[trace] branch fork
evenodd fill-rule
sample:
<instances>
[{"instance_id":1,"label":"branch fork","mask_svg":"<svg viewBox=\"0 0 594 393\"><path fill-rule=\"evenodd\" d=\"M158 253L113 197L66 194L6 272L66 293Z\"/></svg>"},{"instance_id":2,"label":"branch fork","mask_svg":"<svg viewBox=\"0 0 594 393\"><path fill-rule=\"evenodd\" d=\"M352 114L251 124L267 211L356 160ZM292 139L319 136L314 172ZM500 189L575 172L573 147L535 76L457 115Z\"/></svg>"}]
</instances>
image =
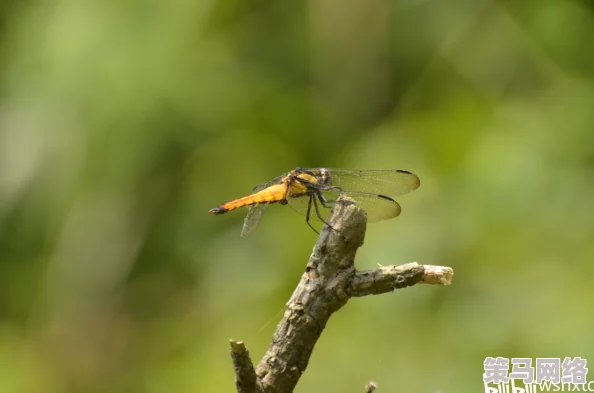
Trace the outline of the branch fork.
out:
<instances>
[{"instance_id":1,"label":"branch fork","mask_svg":"<svg viewBox=\"0 0 594 393\"><path fill-rule=\"evenodd\" d=\"M345 305L350 298L381 294L417 284L450 285L454 271L448 267L425 265L420 265L415 262L402 265L379 266L379 269L359 271L355 269L354 262L356 251L363 243L366 226L365 212L347 199L340 198L329 218L330 227L326 224L321 232L300 282L288 302L283 318L277 326L271 345L255 370L245 344L240 341L230 340L231 355L236 377L236 386L238 393L287 393L292 392L306 368L315 345L331 315Z\"/></svg>"}]
</instances>

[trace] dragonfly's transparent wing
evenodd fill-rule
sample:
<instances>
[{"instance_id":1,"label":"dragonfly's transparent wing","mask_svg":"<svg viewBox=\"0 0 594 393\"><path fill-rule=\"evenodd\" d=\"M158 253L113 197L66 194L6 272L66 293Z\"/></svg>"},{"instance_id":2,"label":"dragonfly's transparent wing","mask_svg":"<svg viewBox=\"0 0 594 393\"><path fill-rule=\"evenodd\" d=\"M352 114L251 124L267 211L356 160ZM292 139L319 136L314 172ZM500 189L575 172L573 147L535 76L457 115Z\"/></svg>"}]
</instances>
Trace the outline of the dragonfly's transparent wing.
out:
<instances>
[{"instance_id":1,"label":"dragonfly's transparent wing","mask_svg":"<svg viewBox=\"0 0 594 393\"><path fill-rule=\"evenodd\" d=\"M399 215L401 211L400 205L391 198L368 193L347 191L341 192L338 190L327 190L322 193L327 202L323 204L316 198L315 205L312 200L310 207L310 197L307 195L288 199L289 205L298 212L307 216L309 211L310 220L326 222L329 215L336 200L342 195L354 200L355 203L367 212L367 222L375 222L388 219L393 218Z\"/></svg>"},{"instance_id":2,"label":"dragonfly's transparent wing","mask_svg":"<svg viewBox=\"0 0 594 393\"><path fill-rule=\"evenodd\" d=\"M269 204L261 204L248 206L248 212L244 220L244 224L242 229L241 236L245 236L254 229L258 224L262 216Z\"/></svg>"},{"instance_id":3,"label":"dragonfly's transparent wing","mask_svg":"<svg viewBox=\"0 0 594 393\"><path fill-rule=\"evenodd\" d=\"M321 222L326 222L334 203L330 200L325 206L321 204L319 200L315 200L318 208L317 212L313 200L310 207L310 195L302 195L297 197L291 197L287 199L289 206L293 208L296 211L306 216L307 217L309 211L310 220L315 220ZM333 196L332 200L336 200L338 197L338 192L331 191L333 192L324 193Z\"/></svg>"},{"instance_id":4,"label":"dragonfly's transparent wing","mask_svg":"<svg viewBox=\"0 0 594 393\"><path fill-rule=\"evenodd\" d=\"M391 198L381 195L358 192L347 192L342 193L346 196L354 200L358 206L362 207L367 212L367 222L375 222L396 217L400 214L401 208L399 204Z\"/></svg>"},{"instance_id":5,"label":"dragonfly's transparent wing","mask_svg":"<svg viewBox=\"0 0 594 393\"><path fill-rule=\"evenodd\" d=\"M279 184L287 175L287 173L278 176L273 179L260 184L259 184L252 189L252 194L253 194L264 189L269 187L275 184Z\"/></svg>"},{"instance_id":6,"label":"dragonfly's transparent wing","mask_svg":"<svg viewBox=\"0 0 594 393\"><path fill-rule=\"evenodd\" d=\"M407 171L394 169L386 170L357 170L335 169L328 169L331 185L338 187L344 191L349 191L381 195L391 197L396 197L412 191L418 188L420 184L419 178L415 175ZM319 169L307 169L310 171L319 171Z\"/></svg>"},{"instance_id":7,"label":"dragonfly's transparent wing","mask_svg":"<svg viewBox=\"0 0 594 393\"><path fill-rule=\"evenodd\" d=\"M269 204L265 203L265 204L252 205L247 207L248 212L244 220L244 224L242 229L241 236L245 236L254 229L258 224L261 218ZM252 191L252 194L256 193L275 184L281 183L280 182L288 174L283 174L269 181L260 184L254 187Z\"/></svg>"}]
</instances>

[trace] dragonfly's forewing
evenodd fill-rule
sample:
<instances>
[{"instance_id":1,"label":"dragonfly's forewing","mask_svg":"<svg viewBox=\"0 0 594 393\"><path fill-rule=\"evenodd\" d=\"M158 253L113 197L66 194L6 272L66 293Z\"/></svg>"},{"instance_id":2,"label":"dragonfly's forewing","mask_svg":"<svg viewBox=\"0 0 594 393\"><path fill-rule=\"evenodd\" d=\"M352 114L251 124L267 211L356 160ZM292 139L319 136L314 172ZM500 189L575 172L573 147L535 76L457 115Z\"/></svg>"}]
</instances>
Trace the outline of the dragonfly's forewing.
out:
<instances>
[{"instance_id":1,"label":"dragonfly's forewing","mask_svg":"<svg viewBox=\"0 0 594 393\"><path fill-rule=\"evenodd\" d=\"M344 191L348 191L382 195L393 198L410 192L418 188L420 184L419 178L415 175L407 171L393 169L389 170L357 170L335 169L328 169L330 176L330 181L332 185L340 188ZM315 171L315 169L310 170Z\"/></svg>"}]
</instances>

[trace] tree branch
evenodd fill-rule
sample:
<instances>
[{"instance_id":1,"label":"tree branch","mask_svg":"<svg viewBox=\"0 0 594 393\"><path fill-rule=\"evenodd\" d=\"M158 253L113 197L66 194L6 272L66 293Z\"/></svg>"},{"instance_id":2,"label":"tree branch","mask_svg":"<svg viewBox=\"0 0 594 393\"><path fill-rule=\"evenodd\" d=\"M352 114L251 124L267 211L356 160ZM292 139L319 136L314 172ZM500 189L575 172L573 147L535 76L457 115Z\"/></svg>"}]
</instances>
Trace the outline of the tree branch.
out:
<instances>
[{"instance_id":1,"label":"tree branch","mask_svg":"<svg viewBox=\"0 0 594 393\"><path fill-rule=\"evenodd\" d=\"M256 393L257 391L256 383L257 379L253 364L249 355L249 352L242 341L230 340L232 362L234 366L236 377L236 386L238 393Z\"/></svg>"},{"instance_id":2,"label":"tree branch","mask_svg":"<svg viewBox=\"0 0 594 393\"><path fill-rule=\"evenodd\" d=\"M429 284L450 285L453 274L453 270L448 267L425 265L419 265L415 262L398 266L393 265L387 266L380 266L380 268L373 270L357 271L352 279L349 294L352 297L357 297L369 295L375 295L393 291L395 289L403 288L417 284Z\"/></svg>"},{"instance_id":3,"label":"tree branch","mask_svg":"<svg viewBox=\"0 0 594 393\"><path fill-rule=\"evenodd\" d=\"M357 271L354 266L355 251L363 244L366 226L366 216L363 210L347 198L340 197L331 214L328 221L331 227L324 225L301 280L287 304L287 308L282 319L276 328L271 345L256 369L256 377L254 381L253 367L246 348L242 342L231 341L231 352L236 374L236 385L239 393L291 393L305 370L314 347L331 315L342 307L350 298L383 293L420 283L448 285L454 272L451 268L419 265L415 263L399 266L382 266L377 270Z\"/></svg>"}]
</instances>

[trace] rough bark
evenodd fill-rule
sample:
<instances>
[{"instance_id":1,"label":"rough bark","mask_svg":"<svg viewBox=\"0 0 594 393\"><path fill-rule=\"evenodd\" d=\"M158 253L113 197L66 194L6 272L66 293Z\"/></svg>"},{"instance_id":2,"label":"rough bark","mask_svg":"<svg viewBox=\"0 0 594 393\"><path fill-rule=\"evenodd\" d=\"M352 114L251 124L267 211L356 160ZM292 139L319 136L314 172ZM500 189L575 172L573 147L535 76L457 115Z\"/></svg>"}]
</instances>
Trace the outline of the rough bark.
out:
<instances>
[{"instance_id":1,"label":"rough bark","mask_svg":"<svg viewBox=\"0 0 594 393\"><path fill-rule=\"evenodd\" d=\"M286 305L287 309L274 334L271 345L255 371L246 348L242 342L231 341L231 352L236 375L236 385L239 393L285 393L292 392L306 368L315 345L331 315L345 305L350 298L384 293L420 283L450 285L453 272L452 268L411 263L399 266L381 266L376 270L357 271L354 266L354 260L357 249L363 244L366 226L365 212L347 199L341 199L336 205L328 221L332 228L325 224L321 232L300 282Z\"/></svg>"}]
</instances>

